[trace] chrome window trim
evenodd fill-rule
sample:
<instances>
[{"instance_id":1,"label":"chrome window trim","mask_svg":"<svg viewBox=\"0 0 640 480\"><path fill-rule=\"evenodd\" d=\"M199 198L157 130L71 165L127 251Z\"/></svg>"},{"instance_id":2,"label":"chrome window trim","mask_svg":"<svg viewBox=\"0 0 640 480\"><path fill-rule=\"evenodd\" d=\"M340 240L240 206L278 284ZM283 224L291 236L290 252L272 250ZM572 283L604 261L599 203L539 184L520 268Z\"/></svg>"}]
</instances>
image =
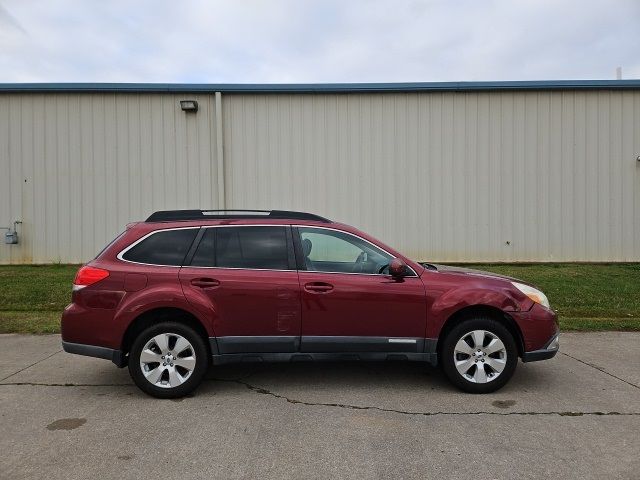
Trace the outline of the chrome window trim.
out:
<instances>
[{"instance_id":1,"label":"chrome window trim","mask_svg":"<svg viewBox=\"0 0 640 480\"><path fill-rule=\"evenodd\" d=\"M355 272L333 272L313 270L297 270L298 272L305 273L323 274L340 275L357 275L372 276L387 277L391 276L388 274L363 273ZM414 271L414 275L408 275L401 278L418 278ZM413 271L410 266L408 267Z\"/></svg>"},{"instance_id":2,"label":"chrome window trim","mask_svg":"<svg viewBox=\"0 0 640 480\"><path fill-rule=\"evenodd\" d=\"M262 271L285 272L299 272L295 269L273 269L253 268L231 267L202 266L185 265L180 268L208 269L221 270L241 270Z\"/></svg>"},{"instance_id":3,"label":"chrome window trim","mask_svg":"<svg viewBox=\"0 0 640 480\"><path fill-rule=\"evenodd\" d=\"M366 239L356 234L346 231L334 228L321 226L309 225L291 225L292 227L314 229L320 229L329 230L352 236L359 239L381 251L390 256L392 259L396 257L381 247ZM299 270L304 271L316 273L350 274L355 275L368 275L389 276L386 274L372 274L352 272L329 272L313 270ZM408 265L407 266L414 274L406 276L412 278L418 276L414 269Z\"/></svg>"},{"instance_id":4,"label":"chrome window trim","mask_svg":"<svg viewBox=\"0 0 640 480\"><path fill-rule=\"evenodd\" d=\"M291 269L271 269L253 268L231 267L205 266L183 265L183 268L196 268L209 269L232 270L241 270L262 271L285 272L298 272L297 268ZM200 228L207 229L214 228L237 227L277 227L286 228L291 227L291 225L285 224L243 224L241 225L204 225Z\"/></svg>"},{"instance_id":5,"label":"chrome window trim","mask_svg":"<svg viewBox=\"0 0 640 480\"><path fill-rule=\"evenodd\" d=\"M200 226L178 227L159 229L148 233L120 251L116 257L119 260L123 262L141 265L162 267L171 268L192 268L215 269L242 270L272 271L279 272L297 272L297 269L264 269L252 268L230 267L211 267L203 266L181 265L171 265L146 263L129 260L123 258L124 254L135 246L156 233L178 230L209 228L240 227L281 227L283 228L290 227L290 225L275 224L244 224L242 225L206 225Z\"/></svg>"},{"instance_id":6,"label":"chrome window trim","mask_svg":"<svg viewBox=\"0 0 640 480\"><path fill-rule=\"evenodd\" d=\"M141 265L152 266L164 267L169 268L182 268L182 265L176 265L156 264L140 262L124 259L123 256L125 254L131 249L146 239L158 233L169 231L181 230L194 229L199 229L202 227L196 226L191 226L189 227L179 227L160 229L150 232L137 240L119 252L116 258L123 262Z\"/></svg>"},{"instance_id":7,"label":"chrome window trim","mask_svg":"<svg viewBox=\"0 0 640 480\"><path fill-rule=\"evenodd\" d=\"M278 227L285 228L289 227L321 229L333 231L352 236L365 242L393 258L397 258L384 249L370 241L356 234L346 231L334 228L322 226L297 224L243 224L241 225L209 225L182 227L165 228L152 231L137 240L119 252L116 258L123 262L141 265L171 268L190 268L209 269L232 270L268 271L281 272L302 272L331 274L381 276L387 277L390 275L384 274L376 274L353 272L331 272L311 270L285 269L266 269L252 268L230 267L204 266L152 264L123 259L123 255L129 250L151 236L157 233L168 231L192 229L201 229L235 227ZM407 265L413 274L406 277L410 278L419 277L411 266Z\"/></svg>"}]
</instances>

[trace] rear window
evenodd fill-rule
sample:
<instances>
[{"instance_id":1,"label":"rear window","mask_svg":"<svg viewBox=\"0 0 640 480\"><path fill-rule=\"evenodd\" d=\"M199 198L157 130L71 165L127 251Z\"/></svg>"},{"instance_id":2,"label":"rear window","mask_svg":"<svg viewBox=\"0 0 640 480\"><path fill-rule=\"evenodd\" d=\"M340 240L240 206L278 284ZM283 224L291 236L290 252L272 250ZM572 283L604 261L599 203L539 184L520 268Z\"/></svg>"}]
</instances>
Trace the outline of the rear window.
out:
<instances>
[{"instance_id":1,"label":"rear window","mask_svg":"<svg viewBox=\"0 0 640 480\"><path fill-rule=\"evenodd\" d=\"M208 228L205 233L194 255L191 265L196 266L203 266L250 269L269 269L286 270L290 269L288 256L287 235L287 229L283 227L257 226L248 226L246 227L230 227Z\"/></svg>"},{"instance_id":2,"label":"rear window","mask_svg":"<svg viewBox=\"0 0 640 480\"><path fill-rule=\"evenodd\" d=\"M159 265L178 266L182 265L185 257L197 233L198 228L159 231L151 235L135 245L125 252L121 257L125 260L140 263Z\"/></svg>"}]
</instances>

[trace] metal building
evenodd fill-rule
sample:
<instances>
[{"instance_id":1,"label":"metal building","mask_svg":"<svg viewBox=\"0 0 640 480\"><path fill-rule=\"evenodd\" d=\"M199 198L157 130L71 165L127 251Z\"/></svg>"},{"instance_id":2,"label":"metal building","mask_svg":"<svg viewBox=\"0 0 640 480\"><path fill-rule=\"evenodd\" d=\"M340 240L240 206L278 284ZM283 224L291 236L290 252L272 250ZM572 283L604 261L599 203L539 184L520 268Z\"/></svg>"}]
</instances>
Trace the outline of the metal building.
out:
<instances>
[{"instance_id":1,"label":"metal building","mask_svg":"<svg viewBox=\"0 0 640 480\"><path fill-rule=\"evenodd\" d=\"M0 84L0 227L17 227L18 245L0 243L0 263L84 262L90 259L130 221L142 220L153 210L181 208L273 208L309 211L358 226L418 260L461 262L640 261L640 81L597 81L305 85L28 84ZM182 110L180 101L196 100L198 111Z\"/></svg>"}]
</instances>

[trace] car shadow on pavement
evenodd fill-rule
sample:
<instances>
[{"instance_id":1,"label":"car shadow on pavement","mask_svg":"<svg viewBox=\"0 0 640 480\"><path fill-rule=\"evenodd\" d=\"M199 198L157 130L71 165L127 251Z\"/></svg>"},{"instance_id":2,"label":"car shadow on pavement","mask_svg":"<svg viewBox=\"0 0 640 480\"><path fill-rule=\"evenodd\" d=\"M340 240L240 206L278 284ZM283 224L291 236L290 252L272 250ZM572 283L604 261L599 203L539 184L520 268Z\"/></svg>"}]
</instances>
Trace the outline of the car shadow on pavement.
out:
<instances>
[{"instance_id":1,"label":"car shadow on pavement","mask_svg":"<svg viewBox=\"0 0 640 480\"><path fill-rule=\"evenodd\" d=\"M400 391L435 390L443 393L459 392L448 380L440 368L415 362L326 362L318 363L264 363L215 366L210 369L203 384L198 390L200 394L208 392L220 392L237 388L237 385L243 385L249 389L280 389L298 391L305 389L310 390L343 389L369 391L375 389ZM499 391L536 390L549 387L549 379L537 366L520 364L510 383Z\"/></svg>"}]
</instances>

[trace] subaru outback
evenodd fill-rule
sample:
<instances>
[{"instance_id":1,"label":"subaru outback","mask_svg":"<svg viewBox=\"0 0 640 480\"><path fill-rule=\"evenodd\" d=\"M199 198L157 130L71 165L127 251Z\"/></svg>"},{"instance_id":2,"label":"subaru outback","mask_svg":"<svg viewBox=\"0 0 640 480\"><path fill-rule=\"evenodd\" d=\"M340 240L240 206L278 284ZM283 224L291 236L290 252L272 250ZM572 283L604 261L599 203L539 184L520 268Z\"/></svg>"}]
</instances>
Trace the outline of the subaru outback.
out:
<instances>
[{"instance_id":1,"label":"subaru outback","mask_svg":"<svg viewBox=\"0 0 640 480\"><path fill-rule=\"evenodd\" d=\"M558 350L558 322L545 294L533 286L515 279L468 269L415 262L358 229L308 213L281 211L178 210L155 212L146 221L131 224L91 262L80 268L73 282L72 302L62 315L62 342L64 351L111 360L118 368L127 366L134 383L147 394L163 398L181 397L196 388L211 365L251 361L266 362L360 360L408 360L440 365L453 384L469 393L487 393L501 388L512 377L519 358L524 362L553 358Z\"/></svg>"}]
</instances>

